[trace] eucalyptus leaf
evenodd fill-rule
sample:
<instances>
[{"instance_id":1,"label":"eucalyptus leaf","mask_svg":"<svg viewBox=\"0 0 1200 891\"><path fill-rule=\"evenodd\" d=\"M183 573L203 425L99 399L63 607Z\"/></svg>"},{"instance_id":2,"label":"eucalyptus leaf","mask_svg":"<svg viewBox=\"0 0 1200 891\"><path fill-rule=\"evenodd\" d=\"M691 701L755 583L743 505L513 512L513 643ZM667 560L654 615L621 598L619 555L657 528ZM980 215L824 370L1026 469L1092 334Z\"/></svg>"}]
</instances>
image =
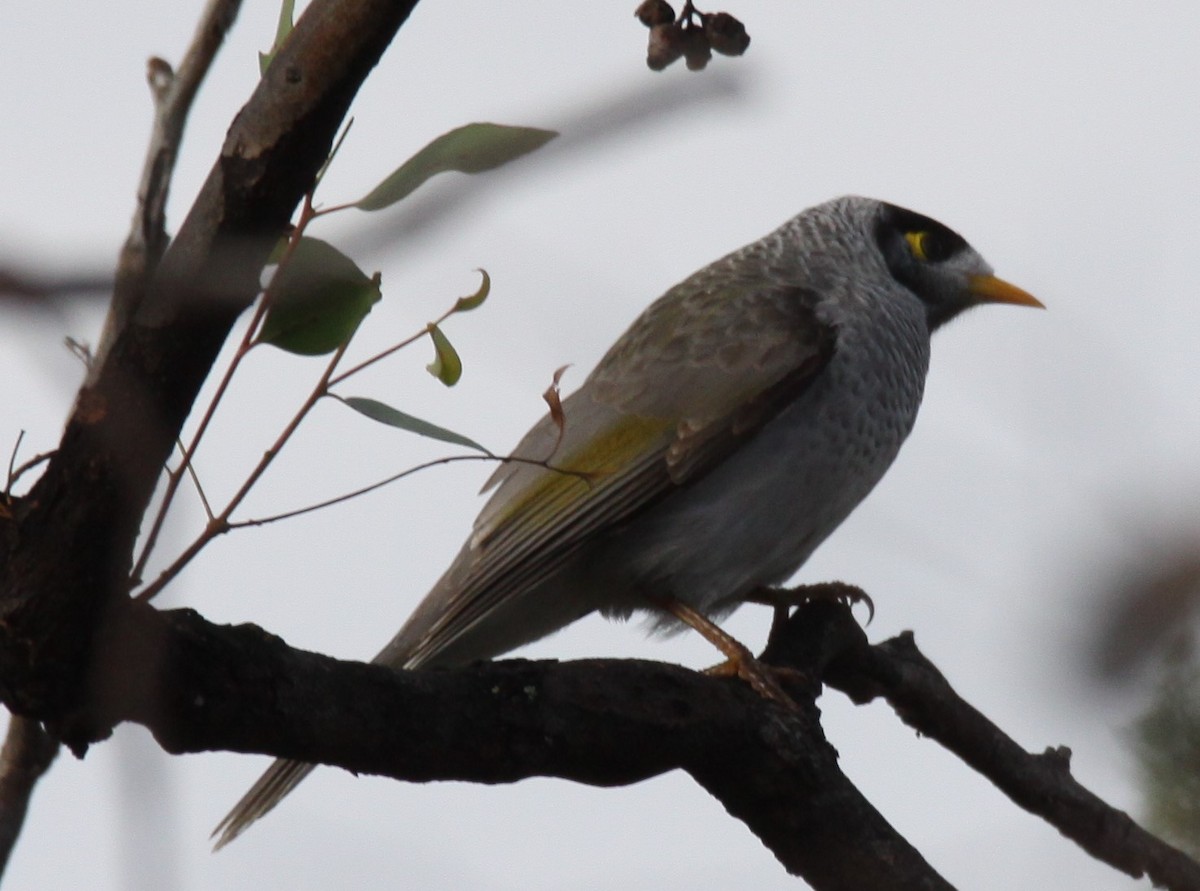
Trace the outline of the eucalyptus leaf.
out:
<instances>
[{"instance_id":1,"label":"eucalyptus leaf","mask_svg":"<svg viewBox=\"0 0 1200 891\"><path fill-rule=\"evenodd\" d=\"M456 302L453 311L457 313L474 310L483 304L490 292L491 283L490 276L483 268L476 270L482 275L482 283L475 293L459 298Z\"/></svg>"},{"instance_id":2,"label":"eucalyptus leaf","mask_svg":"<svg viewBox=\"0 0 1200 891\"><path fill-rule=\"evenodd\" d=\"M256 340L299 355L323 355L338 349L351 338L364 317L381 298L378 276L368 278L352 260L328 243L315 238L303 237L271 283L272 301Z\"/></svg>"},{"instance_id":3,"label":"eucalyptus leaf","mask_svg":"<svg viewBox=\"0 0 1200 891\"><path fill-rule=\"evenodd\" d=\"M453 346L438 325L430 323L428 327L428 332L435 348L435 360L427 366L427 370L447 386L453 386L460 380L463 368L461 360Z\"/></svg>"},{"instance_id":4,"label":"eucalyptus leaf","mask_svg":"<svg viewBox=\"0 0 1200 891\"><path fill-rule=\"evenodd\" d=\"M260 75L265 74L268 67L293 28L295 0L283 0L274 41L270 51L258 54L259 59Z\"/></svg>"},{"instance_id":5,"label":"eucalyptus leaf","mask_svg":"<svg viewBox=\"0 0 1200 891\"><path fill-rule=\"evenodd\" d=\"M383 424L447 443L467 447L490 456L492 452L470 438L403 412L377 400L365 397L336 397L348 406L369 418Z\"/></svg>"},{"instance_id":6,"label":"eucalyptus leaf","mask_svg":"<svg viewBox=\"0 0 1200 891\"><path fill-rule=\"evenodd\" d=\"M488 123L472 123L448 132L436 138L392 173L371 192L353 205L363 210L371 211L383 209L403 199L431 177L439 173L453 171L473 174L493 169L535 150L557 136L556 132L534 128L518 127Z\"/></svg>"}]
</instances>

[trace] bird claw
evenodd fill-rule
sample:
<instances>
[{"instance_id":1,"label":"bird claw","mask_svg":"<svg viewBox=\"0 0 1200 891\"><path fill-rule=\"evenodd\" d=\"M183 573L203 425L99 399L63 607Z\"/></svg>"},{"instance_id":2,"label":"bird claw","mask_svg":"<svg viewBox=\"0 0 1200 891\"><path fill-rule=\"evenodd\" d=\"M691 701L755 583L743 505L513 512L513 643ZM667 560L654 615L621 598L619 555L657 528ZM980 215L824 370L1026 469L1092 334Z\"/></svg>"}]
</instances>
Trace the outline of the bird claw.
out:
<instances>
[{"instance_id":1,"label":"bird claw","mask_svg":"<svg viewBox=\"0 0 1200 891\"><path fill-rule=\"evenodd\" d=\"M745 598L745 602L754 603L773 607L778 611L782 611L816 601L822 601L843 604L851 608L861 602L868 607L868 625L872 622L875 615L875 607L872 599L865 591L855 586L839 582L830 582L804 586L792 589L770 588L760 588Z\"/></svg>"}]
</instances>

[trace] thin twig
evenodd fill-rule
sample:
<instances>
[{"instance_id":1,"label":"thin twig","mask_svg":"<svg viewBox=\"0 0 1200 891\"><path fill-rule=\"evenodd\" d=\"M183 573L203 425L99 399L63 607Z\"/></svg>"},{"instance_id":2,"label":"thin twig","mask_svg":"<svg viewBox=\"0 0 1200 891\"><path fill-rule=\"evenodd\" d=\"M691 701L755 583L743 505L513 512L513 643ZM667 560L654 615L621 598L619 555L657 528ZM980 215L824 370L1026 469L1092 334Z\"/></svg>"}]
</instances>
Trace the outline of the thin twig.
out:
<instances>
[{"instance_id":1,"label":"thin twig","mask_svg":"<svg viewBox=\"0 0 1200 891\"><path fill-rule=\"evenodd\" d=\"M456 303L425 328L338 375L332 376L347 349L348 341L337 350L317 385L274 444L218 517L199 491L209 521L198 538L153 582L137 594L138 600L148 600L154 596L214 538L240 525L257 525L281 519L286 515L268 518L262 521L233 524L228 519L316 402L329 393L330 388L429 334L432 327L440 324L458 311ZM131 573L131 585L139 584L185 472L194 475L194 455L235 373L246 355L255 344L255 337L274 298L276 284L280 279L277 271L258 304L241 342L214 393L188 446L182 449L181 465L169 473L166 489L141 551ZM306 194L298 219L278 264L278 269L283 269L291 258L308 226L320 213L314 207L312 190ZM285 516L294 516L344 501L405 476L407 471L396 477L321 504L290 512Z\"/></svg>"},{"instance_id":2,"label":"thin twig","mask_svg":"<svg viewBox=\"0 0 1200 891\"><path fill-rule=\"evenodd\" d=\"M26 431L21 429L18 434L12 450L10 456L7 469L6 484L4 491L4 495L6 499L11 495L12 487L16 479L14 469L16 457L18 453Z\"/></svg>"},{"instance_id":3,"label":"thin twig","mask_svg":"<svg viewBox=\"0 0 1200 891\"><path fill-rule=\"evenodd\" d=\"M194 456L219 404L242 361L252 347L263 320L275 297L280 276L278 270L257 305L242 340L205 411L189 445L182 449L181 465L169 473L165 492L130 576L132 586L139 584L184 474L191 474L204 505L208 522L200 537L167 569L182 569L208 541L238 525L229 522L230 515L249 490L244 485L226 510L216 517L204 495L194 471ZM409 337L363 361L339 375L332 376L348 345L348 340L337 352L317 387L286 429L280 447L291 436L299 422L319 399L329 394L330 388L420 339L460 310L461 301L457 301L434 321ZM277 270L284 269L296 250L309 224L319 216L341 208L319 211L314 207L314 189L305 195L299 216L277 265ZM352 498L407 475L403 473L395 478L378 483L358 492L262 521L267 522L301 514ZM166 581L161 577L138 594L139 599L151 598ZM257 478L254 474L265 468L261 464L246 482L251 486ZM330 155L330 160L342 143L340 138ZM269 451L267 463L274 457Z\"/></svg>"},{"instance_id":4,"label":"thin twig","mask_svg":"<svg viewBox=\"0 0 1200 891\"><path fill-rule=\"evenodd\" d=\"M354 118L350 117L342 129L327 157L315 176L313 186L309 193L309 199L311 200L329 168L338 154L354 123ZM344 205L328 209L323 211L319 210L314 211L314 218L348 207L353 205Z\"/></svg>"},{"instance_id":5,"label":"thin twig","mask_svg":"<svg viewBox=\"0 0 1200 891\"><path fill-rule=\"evenodd\" d=\"M209 501L195 469L193 461L189 458L181 440L177 439L177 444L183 456L183 462L182 467L185 468L188 474L191 479L197 495L200 500L207 519L210 521L214 519L214 515Z\"/></svg>"},{"instance_id":6,"label":"thin twig","mask_svg":"<svg viewBox=\"0 0 1200 891\"><path fill-rule=\"evenodd\" d=\"M140 583L148 560L155 546L186 469L191 466L200 444L238 368L254 344L254 338L273 299L275 284L280 279L277 272L257 305L240 343L223 374L212 399L208 402L199 424L182 456L180 466L169 473L166 488L144 544L131 572L131 586ZM302 206L299 219L289 238L278 267L282 269L291 258L307 225L315 216L312 205L312 193L308 192ZM206 505L209 522L205 535L216 521L210 508Z\"/></svg>"},{"instance_id":7,"label":"thin twig","mask_svg":"<svg viewBox=\"0 0 1200 891\"><path fill-rule=\"evenodd\" d=\"M229 518L265 472L315 404L328 392L329 382L348 345L348 341L340 346L331 358L320 379L298 410L219 515L209 521L198 538L150 584L141 590L135 597L141 601L147 601L155 596L167 584L214 538L225 533L231 528Z\"/></svg>"},{"instance_id":8,"label":"thin twig","mask_svg":"<svg viewBox=\"0 0 1200 891\"><path fill-rule=\"evenodd\" d=\"M270 448L263 456L239 489L232 498L222 514L227 520L229 516L241 503L294 433L302 421L316 404L328 391L330 378L348 347L348 340L336 350L317 384Z\"/></svg>"},{"instance_id":9,"label":"thin twig","mask_svg":"<svg viewBox=\"0 0 1200 891\"><path fill-rule=\"evenodd\" d=\"M501 463L515 463L532 465L557 473L576 477L587 483L592 482L592 474L555 467L544 460L523 458L514 456L505 457L492 454L471 454L444 457L421 463L384 479L358 489L308 506L265 517L228 522L227 530L249 527L257 527L284 520L336 505L369 493L421 471L447 464L470 461L493 461Z\"/></svg>"},{"instance_id":10,"label":"thin twig","mask_svg":"<svg viewBox=\"0 0 1200 891\"><path fill-rule=\"evenodd\" d=\"M51 451L37 454L20 465L15 470L10 472L6 494L11 494L11 487L26 473L36 467L52 458L55 452Z\"/></svg>"},{"instance_id":11,"label":"thin twig","mask_svg":"<svg viewBox=\"0 0 1200 891\"><path fill-rule=\"evenodd\" d=\"M138 191L138 203L131 229L120 254L113 298L96 353L98 367L116 337L138 308L167 243L165 208L179 148L194 98L240 9L241 0L209 0L190 44L177 70L173 72L168 62L155 58L148 63L147 77L155 103L155 116Z\"/></svg>"},{"instance_id":12,"label":"thin twig","mask_svg":"<svg viewBox=\"0 0 1200 891\"><path fill-rule=\"evenodd\" d=\"M381 480L347 493L313 504L266 517L235 521L228 524L229 529L257 527L292 518L339 504L364 495L407 477L420 471L439 466L466 461L477 461L500 460L496 455L470 455L446 456L419 464Z\"/></svg>"}]
</instances>

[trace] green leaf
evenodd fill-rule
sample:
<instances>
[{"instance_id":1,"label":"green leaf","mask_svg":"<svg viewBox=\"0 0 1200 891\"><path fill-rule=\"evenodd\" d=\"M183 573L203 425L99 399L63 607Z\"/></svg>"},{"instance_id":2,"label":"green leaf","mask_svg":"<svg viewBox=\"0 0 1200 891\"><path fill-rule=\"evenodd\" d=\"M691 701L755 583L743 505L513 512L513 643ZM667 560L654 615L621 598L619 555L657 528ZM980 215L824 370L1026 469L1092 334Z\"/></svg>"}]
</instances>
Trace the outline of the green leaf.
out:
<instances>
[{"instance_id":1,"label":"green leaf","mask_svg":"<svg viewBox=\"0 0 1200 891\"><path fill-rule=\"evenodd\" d=\"M483 269L477 269L482 277L481 285L475 293L462 297L457 300L453 309L455 313L473 310L482 305L489 295L491 283L489 274Z\"/></svg>"},{"instance_id":2,"label":"green leaf","mask_svg":"<svg viewBox=\"0 0 1200 891\"><path fill-rule=\"evenodd\" d=\"M427 370L447 386L454 386L462 376L462 363L460 358L452 345L440 328L437 324L430 323L427 328L435 348L435 360L427 366Z\"/></svg>"},{"instance_id":3,"label":"green leaf","mask_svg":"<svg viewBox=\"0 0 1200 891\"><path fill-rule=\"evenodd\" d=\"M429 438L456 445L464 446L488 455L493 454L479 443L465 436L410 415L376 400L364 397L352 397L344 398L339 396L338 399L353 409L375 421Z\"/></svg>"},{"instance_id":4,"label":"green leaf","mask_svg":"<svg viewBox=\"0 0 1200 891\"><path fill-rule=\"evenodd\" d=\"M272 60L292 30L294 18L294 0L283 0L280 11L275 38L271 49L266 53L259 52L260 75L264 75Z\"/></svg>"},{"instance_id":5,"label":"green leaf","mask_svg":"<svg viewBox=\"0 0 1200 891\"><path fill-rule=\"evenodd\" d=\"M277 240L268 257L265 265L270 266L278 265L282 258L286 255L288 246L290 242L290 237L286 235L281 237Z\"/></svg>"},{"instance_id":6,"label":"green leaf","mask_svg":"<svg viewBox=\"0 0 1200 891\"><path fill-rule=\"evenodd\" d=\"M557 132L532 128L516 127L487 123L473 123L456 129L437 137L395 171L370 193L354 205L363 210L371 211L385 208L406 197L432 176L447 171L477 173L493 169L535 150L557 136Z\"/></svg>"},{"instance_id":7,"label":"green leaf","mask_svg":"<svg viewBox=\"0 0 1200 891\"><path fill-rule=\"evenodd\" d=\"M381 298L378 275L368 278L354 262L331 245L319 239L303 237L284 266L280 268L269 287L273 299L256 340L299 355L320 355L332 352L348 342L365 316Z\"/></svg>"}]
</instances>

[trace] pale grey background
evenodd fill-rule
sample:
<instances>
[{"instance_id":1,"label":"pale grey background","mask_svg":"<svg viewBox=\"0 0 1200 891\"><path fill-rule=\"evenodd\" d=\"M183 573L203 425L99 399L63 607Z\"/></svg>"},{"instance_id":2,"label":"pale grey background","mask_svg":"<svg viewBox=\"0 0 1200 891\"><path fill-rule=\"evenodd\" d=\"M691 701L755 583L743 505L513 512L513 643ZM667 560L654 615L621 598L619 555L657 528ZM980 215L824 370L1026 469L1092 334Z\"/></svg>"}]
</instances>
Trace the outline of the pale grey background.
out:
<instances>
[{"instance_id":1,"label":"pale grey background","mask_svg":"<svg viewBox=\"0 0 1200 891\"><path fill-rule=\"evenodd\" d=\"M632 3L422 2L354 106L355 128L320 193L329 204L356 198L432 136L473 119L561 128L559 143L489 179L431 182L411 207L432 214L455 198L451 213L417 234L410 214L324 221L312 233L347 244L368 270L382 270L385 294L354 350L362 356L414 330L475 284L478 265L494 276L492 302L447 326L467 365L462 384L449 392L423 372L425 345L373 371L343 392L378 397L505 450L536 417L552 370L570 361L569 390L644 305L691 270L768 231L801 208L841 193L858 192L913 206L960 230L1010 279L1044 298L1047 313L987 307L939 333L922 418L891 474L799 576L855 580L872 593L880 611L869 633L878 640L909 627L962 693L1031 749L1069 744L1078 778L1119 807L1140 806L1127 730L1142 692L1101 693L1082 654L1097 615L1105 569L1164 525L1195 528L1200 480L1195 235L1200 218L1200 132L1195 54L1200 16L1196 3L954 3L736 2L755 40L744 60L717 59L706 74L647 72ZM39 789L6 885L14 889L487 888L798 888L753 837L683 776L607 792L548 780L497 788L409 786L322 769L278 811L221 855L209 855L207 833L267 761L226 754L168 758L140 728L124 728L81 762L65 755ZM85 4L51 0L0 11L1 249L4 260L55 268L109 264L127 229L150 116L143 64L151 53L177 60L191 33L200 2ZM355 504L215 542L162 601L193 606L215 621L255 621L297 645L352 658L370 655L391 634L458 547L479 504L474 494L487 468L463 465L422 475ZM1146 887L1097 864L879 705L858 709L831 693L822 700L828 732L852 778L948 879L966 889ZM82 370L60 345L64 334L95 341L102 309L82 302L59 315L9 313L0 335L0 449L28 430L23 455L53 447ZM363 484L446 450L367 423L334 404L319 407L241 515L267 514ZM317 363L260 351L248 363L197 463L213 496L228 495L301 398ZM194 112L170 207L176 226L256 77L255 51L270 44L276 7L250 1ZM592 618L526 651L542 657L645 656L703 666L715 655L694 636L661 641ZM163 560L188 542L202 518L188 497L160 550ZM762 640L768 617L748 608L727 626L750 643ZM345 241L366 222L376 225L368 241Z\"/></svg>"}]
</instances>

